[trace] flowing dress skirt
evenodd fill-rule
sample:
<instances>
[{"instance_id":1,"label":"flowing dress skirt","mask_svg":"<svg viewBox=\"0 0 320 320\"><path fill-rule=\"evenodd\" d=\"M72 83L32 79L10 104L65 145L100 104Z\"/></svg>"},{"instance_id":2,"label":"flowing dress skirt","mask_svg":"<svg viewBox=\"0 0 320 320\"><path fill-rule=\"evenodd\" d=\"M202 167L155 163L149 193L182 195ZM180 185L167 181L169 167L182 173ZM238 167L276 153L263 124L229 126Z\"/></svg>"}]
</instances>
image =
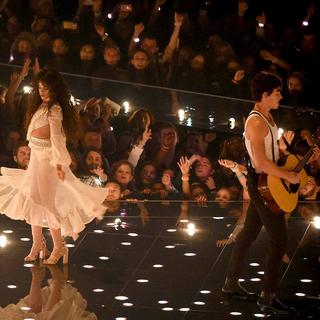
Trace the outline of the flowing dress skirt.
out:
<instances>
[{"instance_id":1,"label":"flowing dress skirt","mask_svg":"<svg viewBox=\"0 0 320 320\"><path fill-rule=\"evenodd\" d=\"M30 141L31 153L30 162L27 170L6 168L1 167L0 186L0 213L4 214L13 219L20 220L25 220L28 224L57 229L61 229L63 236L70 236L76 239L79 233L85 228L85 224L91 222L95 217L101 218L106 211L106 207L102 204L106 196L106 190L103 188L95 188L84 184L74 176L68 166L62 166L66 176L64 181L58 180L56 168L50 164L52 154L49 140L40 140L44 141L48 141L48 144L40 142L36 145ZM36 142L41 139L32 139Z\"/></svg>"}]
</instances>

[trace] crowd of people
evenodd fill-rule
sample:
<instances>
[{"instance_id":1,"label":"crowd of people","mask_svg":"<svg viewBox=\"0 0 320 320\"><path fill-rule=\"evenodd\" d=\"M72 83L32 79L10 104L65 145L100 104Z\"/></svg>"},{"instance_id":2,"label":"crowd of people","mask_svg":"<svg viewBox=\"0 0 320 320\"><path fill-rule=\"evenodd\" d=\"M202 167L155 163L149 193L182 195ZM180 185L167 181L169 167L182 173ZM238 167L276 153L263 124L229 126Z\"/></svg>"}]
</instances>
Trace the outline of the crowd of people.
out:
<instances>
[{"instance_id":1,"label":"crowd of people","mask_svg":"<svg viewBox=\"0 0 320 320\"><path fill-rule=\"evenodd\" d=\"M316 108L316 82L320 64L317 37L317 3L309 2L301 19L281 23L271 14L270 7L256 6L250 0L239 0L229 7L217 1L116 1L88 0L70 1L67 10L54 0L30 1L2 1L0 9L5 26L1 40L1 58L10 72L10 79L2 79L8 86L0 86L0 125L2 129L0 144L0 212L14 219L24 220L31 225L33 245L24 261L35 261L49 255L42 229L49 228L54 248L44 264L55 264L62 258L64 264L68 263L68 249L63 238L70 235L75 240L86 225L96 218L100 219L107 213L119 211L121 203L138 202L142 222L148 218L146 206L142 200L156 200L163 206L174 200L182 200L177 228L188 214L190 200L203 207L209 201L214 201L220 211L239 218L230 238L217 241L217 246L235 243L222 293L252 297L238 282L242 260L264 225L271 241L264 283L257 303L261 310L277 314L296 312L280 303L275 297L281 261L288 262L286 251L287 234L286 215L274 215L258 190L258 174L264 173L277 177L288 190L302 181L302 174L278 166L278 158L293 153L298 160L309 154L305 162L308 180L297 192L302 200L318 200L320 196L320 151L316 144L320 137L319 130L300 128L279 132L270 110L277 110L281 101L298 109ZM171 100L170 112L174 114L194 92L197 102L199 93L249 99L250 88L255 103L245 123L244 136L181 125L160 120L153 111L157 106L157 114L167 110L158 87L166 87L166 94ZM136 107L133 112L123 111L119 104L124 91ZM232 201L242 201L243 207L239 210L232 206ZM23 94L18 89L26 82L31 85ZM308 217L310 211L306 205L300 212ZM79 81L70 81L70 73L79 76ZM21 17L19 9L29 3ZM71 91L81 98L75 103ZM194 108L201 115L201 103Z\"/></svg>"},{"instance_id":2,"label":"crowd of people","mask_svg":"<svg viewBox=\"0 0 320 320\"><path fill-rule=\"evenodd\" d=\"M1 25L0 62L21 65L28 56L34 65L36 57L42 67L48 66L65 72L95 77L73 89L82 98L91 96L116 98L119 93L114 85L96 80L103 78L193 91L251 99L249 88L250 79L257 71L266 70L277 74L283 79L284 87L282 104L298 107L311 107L317 109L316 95L318 74L320 70L319 49L319 9L316 1L308 1L294 5L286 0L282 3L244 0L232 1L168 1L164 0L148 1L132 1L72 0L66 4L53 0L32 1L26 0L3 1L1 9ZM141 90L133 90L132 95L137 105L147 107L151 100L141 101ZM169 96L174 106L182 105L184 97L172 91ZM289 4L291 8L291 15L283 20L281 12L287 12Z\"/></svg>"},{"instance_id":3,"label":"crowd of people","mask_svg":"<svg viewBox=\"0 0 320 320\"><path fill-rule=\"evenodd\" d=\"M283 81L283 103L297 107L316 107L315 81L319 70L319 49L317 41L317 3L309 2L299 14L285 23L272 14L270 4L265 8L250 1L236 1L231 5L224 5L218 1L151 1L147 3L140 1L70 1L62 9L61 2L52 0L30 1L4 1L2 8L1 61L14 65L22 65L21 69L12 69L11 77L2 81L10 85L0 87L1 102L0 117L2 132L0 166L27 168L30 150L25 140L24 121L27 102L31 95L18 93L19 86L39 72L41 68L53 68L63 72L79 74L89 76L78 89L78 96L84 98L78 107L81 125L78 134L78 140L67 145L72 159L71 170L82 182L95 187L107 187L109 199L204 199L242 200L245 185L243 181L245 149L241 137L207 130L192 129L166 122L156 121L150 109L150 100L142 99L151 91L141 87L131 97L138 109L129 116L120 113L109 98L116 100L123 88L119 84L104 82L102 78L169 87L173 106L178 106L186 97L173 91L177 89L250 98L249 82L253 75L261 69L279 75ZM284 133L288 141L294 136L290 151L303 155L312 143L310 131L300 129L295 132ZM311 176L317 178L319 167L318 163L309 164ZM282 142L282 150L286 153L287 145ZM240 170L233 174L238 163ZM226 158L232 162L219 161Z\"/></svg>"}]
</instances>

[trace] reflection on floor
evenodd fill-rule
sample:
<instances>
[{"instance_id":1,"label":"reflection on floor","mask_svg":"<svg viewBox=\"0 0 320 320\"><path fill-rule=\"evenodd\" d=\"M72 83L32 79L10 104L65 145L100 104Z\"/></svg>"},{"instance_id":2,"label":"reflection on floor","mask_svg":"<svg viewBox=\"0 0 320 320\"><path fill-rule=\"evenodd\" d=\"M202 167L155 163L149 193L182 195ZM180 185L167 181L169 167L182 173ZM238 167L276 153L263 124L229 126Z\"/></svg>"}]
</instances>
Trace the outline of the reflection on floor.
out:
<instances>
[{"instance_id":1,"label":"reflection on floor","mask_svg":"<svg viewBox=\"0 0 320 320\"><path fill-rule=\"evenodd\" d=\"M147 203L149 204L122 204L116 212L99 222L92 222L76 241L67 240L70 251L69 266L59 266L45 267L38 264L23 264L23 258L31 246L29 226L19 221L8 220L5 216L0 215L0 319L115 319L119 320L170 319L176 320L219 319L255 319L265 316L258 309L255 303L223 300L220 292L232 244L227 241L234 229L239 216L236 210L230 210L214 204L201 208L194 204ZM296 214L288 219L289 244L287 257L284 257L283 272L279 295L287 304L294 306L301 314L297 317L281 317L281 319L319 319L320 314L319 297L319 255L320 233L314 224ZM251 291L259 292L267 244L267 236L263 230L249 253L243 276L243 285ZM50 239L48 233L45 238Z\"/></svg>"}]
</instances>

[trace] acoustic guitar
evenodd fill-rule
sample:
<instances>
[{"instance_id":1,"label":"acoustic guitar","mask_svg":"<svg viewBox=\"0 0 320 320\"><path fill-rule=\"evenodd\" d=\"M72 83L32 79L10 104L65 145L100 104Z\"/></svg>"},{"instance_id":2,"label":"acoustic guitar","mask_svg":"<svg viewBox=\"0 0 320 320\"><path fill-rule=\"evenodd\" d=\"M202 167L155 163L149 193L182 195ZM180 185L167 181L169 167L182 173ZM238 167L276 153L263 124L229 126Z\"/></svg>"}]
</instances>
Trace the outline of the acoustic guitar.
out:
<instances>
[{"instance_id":1,"label":"acoustic guitar","mask_svg":"<svg viewBox=\"0 0 320 320\"><path fill-rule=\"evenodd\" d=\"M288 213L293 211L297 205L298 201L299 193L300 188L307 184L307 174L303 168L311 157L313 153L312 147L301 160L296 155L290 154L283 159L279 160L279 166L288 170L301 173L301 180L299 184L292 184L284 179L280 178L267 174L263 173L259 175L258 180L258 189L261 195L265 202L265 204L272 212L279 213Z\"/></svg>"}]
</instances>

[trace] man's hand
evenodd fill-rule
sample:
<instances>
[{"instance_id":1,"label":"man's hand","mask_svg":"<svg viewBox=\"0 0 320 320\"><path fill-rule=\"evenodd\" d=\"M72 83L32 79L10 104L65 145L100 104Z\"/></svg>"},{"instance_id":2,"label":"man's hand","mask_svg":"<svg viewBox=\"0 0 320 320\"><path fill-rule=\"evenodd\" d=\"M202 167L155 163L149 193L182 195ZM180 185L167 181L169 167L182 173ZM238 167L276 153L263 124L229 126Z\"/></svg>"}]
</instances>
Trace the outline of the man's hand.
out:
<instances>
[{"instance_id":1,"label":"man's hand","mask_svg":"<svg viewBox=\"0 0 320 320\"><path fill-rule=\"evenodd\" d=\"M285 179L292 184L296 184L300 183L301 178L301 174L299 173L297 173L293 171L289 171L288 170L287 175Z\"/></svg>"},{"instance_id":2,"label":"man's hand","mask_svg":"<svg viewBox=\"0 0 320 320\"><path fill-rule=\"evenodd\" d=\"M320 155L320 150L318 146L316 144L313 148L313 153L309 160L308 160L307 164L309 164L318 159L319 159Z\"/></svg>"}]
</instances>

